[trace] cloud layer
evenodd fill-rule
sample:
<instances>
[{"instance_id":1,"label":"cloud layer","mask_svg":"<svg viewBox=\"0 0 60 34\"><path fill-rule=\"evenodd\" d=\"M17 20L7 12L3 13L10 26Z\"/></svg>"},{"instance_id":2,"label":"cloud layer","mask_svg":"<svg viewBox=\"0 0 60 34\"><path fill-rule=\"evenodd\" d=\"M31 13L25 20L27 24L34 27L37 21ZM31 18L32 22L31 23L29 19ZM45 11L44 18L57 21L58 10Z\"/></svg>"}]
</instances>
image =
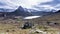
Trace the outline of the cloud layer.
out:
<instances>
[{"instance_id":1,"label":"cloud layer","mask_svg":"<svg viewBox=\"0 0 60 34\"><path fill-rule=\"evenodd\" d=\"M39 11L41 7L42 8L43 7L42 11L43 9L46 10L44 9L49 10L47 9L52 10L60 10L60 0L52 0L51 2L47 2L39 3L41 4L34 6L38 9L39 7Z\"/></svg>"},{"instance_id":2,"label":"cloud layer","mask_svg":"<svg viewBox=\"0 0 60 34\"><path fill-rule=\"evenodd\" d=\"M15 8L19 6L21 6L25 8L30 8L34 5L36 5L43 2L49 2L53 0L0 0L0 5L1 7L5 7L5 9L7 5L9 8Z\"/></svg>"},{"instance_id":3,"label":"cloud layer","mask_svg":"<svg viewBox=\"0 0 60 34\"><path fill-rule=\"evenodd\" d=\"M51 9L58 10L60 9L60 0L0 0L0 8L11 9L16 9L20 6L22 6L24 8L31 9L35 9L42 10L42 9L46 10L50 9L51 11Z\"/></svg>"}]
</instances>

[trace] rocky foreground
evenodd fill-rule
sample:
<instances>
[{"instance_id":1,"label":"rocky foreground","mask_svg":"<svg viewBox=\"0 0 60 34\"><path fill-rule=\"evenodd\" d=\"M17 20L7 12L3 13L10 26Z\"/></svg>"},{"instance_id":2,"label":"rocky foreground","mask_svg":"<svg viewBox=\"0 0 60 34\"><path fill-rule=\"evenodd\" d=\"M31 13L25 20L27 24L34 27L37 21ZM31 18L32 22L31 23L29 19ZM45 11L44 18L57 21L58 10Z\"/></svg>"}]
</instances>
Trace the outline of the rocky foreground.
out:
<instances>
[{"instance_id":1,"label":"rocky foreground","mask_svg":"<svg viewBox=\"0 0 60 34\"><path fill-rule=\"evenodd\" d=\"M27 19L25 20L25 19L23 19L23 17L20 16L15 16L13 17L12 15L11 17L0 17L0 34L60 34L60 13L59 12L51 15L47 15L47 16L40 17L35 19L30 19L28 20ZM28 24L25 24L27 22ZM32 24L29 24L29 23L32 23ZM33 24L33 25L32 25Z\"/></svg>"},{"instance_id":2,"label":"rocky foreground","mask_svg":"<svg viewBox=\"0 0 60 34\"><path fill-rule=\"evenodd\" d=\"M35 25L30 28L22 29L21 27L25 26L24 25L24 23L28 22L26 21L30 22L28 20L24 20L20 18L0 18L0 34L58 34L60 31L59 29L46 25L42 25L37 23L39 22L33 23ZM32 23L31 21L30 23ZM41 23L40 21L39 23ZM33 20L33 22L34 22L34 21Z\"/></svg>"}]
</instances>

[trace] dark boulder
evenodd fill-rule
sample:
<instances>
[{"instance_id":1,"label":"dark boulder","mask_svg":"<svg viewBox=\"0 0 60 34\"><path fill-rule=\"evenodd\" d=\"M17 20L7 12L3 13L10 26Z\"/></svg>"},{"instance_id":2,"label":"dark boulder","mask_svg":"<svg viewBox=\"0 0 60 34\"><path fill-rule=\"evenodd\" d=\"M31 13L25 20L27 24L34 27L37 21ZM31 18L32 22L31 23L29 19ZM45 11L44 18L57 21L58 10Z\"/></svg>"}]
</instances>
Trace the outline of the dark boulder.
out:
<instances>
[{"instance_id":1,"label":"dark boulder","mask_svg":"<svg viewBox=\"0 0 60 34\"><path fill-rule=\"evenodd\" d=\"M23 25L23 29L32 28L33 25L34 27L34 24L27 22Z\"/></svg>"}]
</instances>

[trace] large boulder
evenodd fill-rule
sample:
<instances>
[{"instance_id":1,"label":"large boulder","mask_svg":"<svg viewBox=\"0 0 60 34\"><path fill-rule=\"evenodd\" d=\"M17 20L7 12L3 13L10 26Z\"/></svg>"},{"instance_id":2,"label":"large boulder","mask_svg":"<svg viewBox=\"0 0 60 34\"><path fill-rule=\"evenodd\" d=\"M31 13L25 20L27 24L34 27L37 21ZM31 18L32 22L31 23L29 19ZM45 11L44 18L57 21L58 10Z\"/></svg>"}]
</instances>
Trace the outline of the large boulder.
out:
<instances>
[{"instance_id":1,"label":"large boulder","mask_svg":"<svg viewBox=\"0 0 60 34\"><path fill-rule=\"evenodd\" d=\"M23 25L23 29L32 28L33 25L34 27L34 24L27 22Z\"/></svg>"}]
</instances>

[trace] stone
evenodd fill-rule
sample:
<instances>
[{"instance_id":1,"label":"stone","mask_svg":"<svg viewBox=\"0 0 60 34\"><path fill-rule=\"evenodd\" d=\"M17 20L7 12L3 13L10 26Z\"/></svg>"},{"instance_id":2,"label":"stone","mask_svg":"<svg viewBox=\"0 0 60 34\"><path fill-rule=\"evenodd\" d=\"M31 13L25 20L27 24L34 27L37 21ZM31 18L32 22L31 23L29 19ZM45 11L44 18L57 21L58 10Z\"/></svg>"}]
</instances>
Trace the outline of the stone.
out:
<instances>
[{"instance_id":1,"label":"stone","mask_svg":"<svg viewBox=\"0 0 60 34\"><path fill-rule=\"evenodd\" d=\"M31 23L27 22L23 25L23 29L30 28L32 28L32 26L35 26Z\"/></svg>"}]
</instances>

